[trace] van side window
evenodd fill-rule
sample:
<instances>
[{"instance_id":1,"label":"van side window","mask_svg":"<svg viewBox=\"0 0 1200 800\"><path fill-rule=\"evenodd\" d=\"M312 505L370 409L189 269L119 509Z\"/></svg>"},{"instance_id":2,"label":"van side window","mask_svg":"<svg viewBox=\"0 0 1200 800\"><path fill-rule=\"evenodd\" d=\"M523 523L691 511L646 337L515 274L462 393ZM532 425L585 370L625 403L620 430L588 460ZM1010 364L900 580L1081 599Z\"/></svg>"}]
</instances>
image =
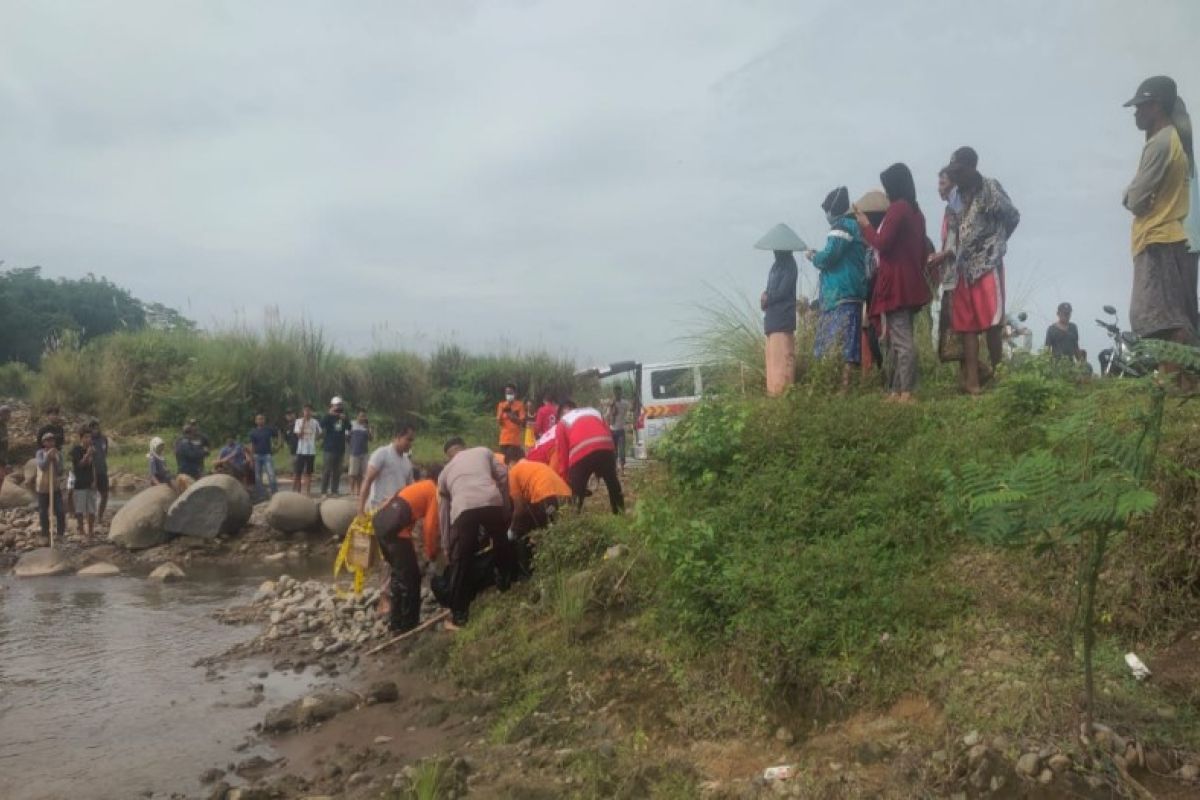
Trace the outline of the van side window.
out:
<instances>
[{"instance_id":1,"label":"van side window","mask_svg":"<svg viewBox=\"0 0 1200 800\"><path fill-rule=\"evenodd\" d=\"M693 368L689 367L670 369L652 372L650 376L652 398L657 399L691 397L695 395L695 374Z\"/></svg>"}]
</instances>

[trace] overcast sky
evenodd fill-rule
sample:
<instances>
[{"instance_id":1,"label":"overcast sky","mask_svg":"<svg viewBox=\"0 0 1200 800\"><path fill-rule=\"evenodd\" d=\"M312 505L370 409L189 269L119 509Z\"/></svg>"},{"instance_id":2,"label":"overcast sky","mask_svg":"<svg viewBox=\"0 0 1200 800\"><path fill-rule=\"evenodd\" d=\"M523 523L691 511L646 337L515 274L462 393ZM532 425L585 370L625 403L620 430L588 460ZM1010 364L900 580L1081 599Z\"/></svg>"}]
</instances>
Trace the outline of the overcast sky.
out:
<instances>
[{"instance_id":1,"label":"overcast sky","mask_svg":"<svg viewBox=\"0 0 1200 800\"><path fill-rule=\"evenodd\" d=\"M1009 251L1010 308L1029 310L1039 342L1059 300L1071 300L1092 356L1103 341L1090 322L1103 303L1115 303L1126 318L1130 288L1129 217L1119 203L1143 144L1124 102L1150 73L1172 74L1184 98L1200 109L1200 2L1185 0L822 2L565 2L64 2L7 0L0 8L0 256L8 267L40 264L49 276L104 275L145 299L171 304L209 328L239 320L258 324L275 303L286 317L308 316L348 350L454 341L475 348L546 348L586 362L667 357L711 285L757 298L772 259L750 245L780 220L815 244L825 233L820 199L839 183L858 197L893 160L912 166L933 235L942 214L934 189L937 171L960 144L978 149L981 171L1002 181L1023 215ZM804 290L812 295L816 278L804 264Z\"/></svg>"}]
</instances>

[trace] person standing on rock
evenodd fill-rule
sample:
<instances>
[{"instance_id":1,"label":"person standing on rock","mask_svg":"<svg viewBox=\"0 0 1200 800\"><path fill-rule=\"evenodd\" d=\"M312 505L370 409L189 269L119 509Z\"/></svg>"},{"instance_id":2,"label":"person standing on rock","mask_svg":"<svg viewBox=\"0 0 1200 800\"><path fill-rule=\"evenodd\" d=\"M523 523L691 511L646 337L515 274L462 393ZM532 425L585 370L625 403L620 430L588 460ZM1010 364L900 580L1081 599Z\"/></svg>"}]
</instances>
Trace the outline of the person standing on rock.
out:
<instances>
[{"instance_id":1,"label":"person standing on rock","mask_svg":"<svg viewBox=\"0 0 1200 800\"><path fill-rule=\"evenodd\" d=\"M358 495L358 511L360 515L381 506L414 480L414 468L409 455L413 442L415 433L412 425L402 424L390 443L378 448L371 454Z\"/></svg>"},{"instance_id":2,"label":"person standing on rock","mask_svg":"<svg viewBox=\"0 0 1200 800\"><path fill-rule=\"evenodd\" d=\"M440 539L437 479L441 470L436 468L430 471L430 477L404 486L373 514L373 526L376 539L390 568L388 587L390 605L389 626L393 633L402 633L416 627L419 622L421 606L421 572L414 548L413 530L416 523L421 522L423 549L427 561L433 561L438 555Z\"/></svg>"},{"instance_id":3,"label":"person standing on rock","mask_svg":"<svg viewBox=\"0 0 1200 800\"><path fill-rule=\"evenodd\" d=\"M95 450L90 429L84 426L79 433L79 442L71 450L69 455L74 482L74 512L77 524L77 532L88 540L93 537L99 500L96 488L95 459Z\"/></svg>"},{"instance_id":4,"label":"person standing on rock","mask_svg":"<svg viewBox=\"0 0 1200 800\"><path fill-rule=\"evenodd\" d=\"M313 416L313 407L309 404L305 404L300 418L296 419L293 429L297 441L295 462L293 470L293 491L302 493L306 496L310 494L312 476L315 464L316 440L321 431L321 425Z\"/></svg>"},{"instance_id":5,"label":"person standing on rock","mask_svg":"<svg viewBox=\"0 0 1200 800\"><path fill-rule=\"evenodd\" d=\"M0 405L0 489L2 489L9 467L9 451L8 422L11 416L11 407L7 405Z\"/></svg>"},{"instance_id":6,"label":"person standing on rock","mask_svg":"<svg viewBox=\"0 0 1200 800\"><path fill-rule=\"evenodd\" d=\"M59 540L64 541L66 532L66 512L59 483L63 470L63 459L53 431L47 430L40 437L41 446L35 456L37 468L35 483L41 535L44 540L48 540L50 536L50 512L52 507L55 517L55 524Z\"/></svg>"},{"instance_id":7,"label":"person standing on rock","mask_svg":"<svg viewBox=\"0 0 1200 800\"><path fill-rule=\"evenodd\" d=\"M356 418L351 424L349 435L349 467L350 491L355 497L359 496L367 466L367 457L369 444L372 434L366 410L360 410Z\"/></svg>"},{"instance_id":8,"label":"person standing on rock","mask_svg":"<svg viewBox=\"0 0 1200 800\"><path fill-rule=\"evenodd\" d=\"M255 416L255 427L249 432L248 436L254 460L254 473L255 483L273 495L278 491L278 487L273 456L273 451L277 433L274 429L266 424L266 416L260 413Z\"/></svg>"},{"instance_id":9,"label":"person standing on rock","mask_svg":"<svg viewBox=\"0 0 1200 800\"><path fill-rule=\"evenodd\" d=\"M161 437L155 436L150 441L147 457L150 482L152 486L168 484L172 483L172 477L168 469L164 455L165 443Z\"/></svg>"},{"instance_id":10,"label":"person standing on rock","mask_svg":"<svg viewBox=\"0 0 1200 800\"><path fill-rule=\"evenodd\" d=\"M109 447L109 439L103 434L99 419L92 418L88 425L91 436L91 440L93 451L93 467L95 474L95 489L98 494L99 502L96 518L102 521L107 508L110 485L109 480L107 458Z\"/></svg>"},{"instance_id":11,"label":"person standing on rock","mask_svg":"<svg viewBox=\"0 0 1200 800\"><path fill-rule=\"evenodd\" d=\"M502 592L508 589L517 572L513 546L506 535L510 506L508 469L487 447L467 448L462 438L455 437L445 442L444 451L448 460L438 479L439 528L449 563L448 597L452 618L446 625L446 630L455 631L467 623L476 587L471 572L472 561L480 547L480 534L492 543L497 586Z\"/></svg>"},{"instance_id":12,"label":"person standing on rock","mask_svg":"<svg viewBox=\"0 0 1200 800\"><path fill-rule=\"evenodd\" d=\"M175 444L175 452L178 473L198 480L205 473L204 460L208 454L208 450L197 427L193 423L189 423L183 427L181 435Z\"/></svg>"},{"instance_id":13,"label":"person standing on rock","mask_svg":"<svg viewBox=\"0 0 1200 800\"><path fill-rule=\"evenodd\" d=\"M332 495L336 496L340 494L340 482L348 435L351 427L349 417L344 409L344 402L340 396L335 396L331 399L328 413L322 418L320 425L323 436L323 466L320 491L322 495Z\"/></svg>"}]
</instances>

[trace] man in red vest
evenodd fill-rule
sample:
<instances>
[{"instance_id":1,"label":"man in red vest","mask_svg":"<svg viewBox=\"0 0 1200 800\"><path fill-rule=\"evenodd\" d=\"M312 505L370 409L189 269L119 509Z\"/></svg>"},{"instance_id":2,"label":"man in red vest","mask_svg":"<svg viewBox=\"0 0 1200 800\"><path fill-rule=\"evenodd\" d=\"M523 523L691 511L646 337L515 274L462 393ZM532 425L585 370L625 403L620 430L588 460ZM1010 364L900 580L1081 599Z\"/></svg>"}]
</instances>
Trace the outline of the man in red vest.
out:
<instances>
[{"instance_id":1,"label":"man in red vest","mask_svg":"<svg viewBox=\"0 0 1200 800\"><path fill-rule=\"evenodd\" d=\"M605 481L612 511L616 515L624 510L623 493L617 473L617 457L612 432L599 411L593 408L578 408L569 400L563 403L563 412L556 426L554 466L572 489L572 502L581 509L587 490L587 485L592 475L597 475Z\"/></svg>"}]
</instances>

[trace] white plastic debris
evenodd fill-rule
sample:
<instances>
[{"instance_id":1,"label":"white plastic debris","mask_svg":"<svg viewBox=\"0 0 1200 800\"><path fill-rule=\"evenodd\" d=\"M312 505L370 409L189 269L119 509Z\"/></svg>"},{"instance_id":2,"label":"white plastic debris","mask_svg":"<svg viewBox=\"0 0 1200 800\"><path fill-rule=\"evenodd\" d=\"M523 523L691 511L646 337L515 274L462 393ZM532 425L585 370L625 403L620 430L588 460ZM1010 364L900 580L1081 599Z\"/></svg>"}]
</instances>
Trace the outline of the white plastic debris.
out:
<instances>
[{"instance_id":1,"label":"white plastic debris","mask_svg":"<svg viewBox=\"0 0 1200 800\"><path fill-rule=\"evenodd\" d=\"M764 781L771 782L788 780L792 778L796 775L797 769L796 765L780 765L767 768L764 772L763 777Z\"/></svg>"},{"instance_id":2,"label":"white plastic debris","mask_svg":"<svg viewBox=\"0 0 1200 800\"><path fill-rule=\"evenodd\" d=\"M1144 664L1136 654L1130 652L1125 655L1125 660L1132 672L1136 680L1141 681L1149 677L1151 673L1147 666Z\"/></svg>"}]
</instances>

